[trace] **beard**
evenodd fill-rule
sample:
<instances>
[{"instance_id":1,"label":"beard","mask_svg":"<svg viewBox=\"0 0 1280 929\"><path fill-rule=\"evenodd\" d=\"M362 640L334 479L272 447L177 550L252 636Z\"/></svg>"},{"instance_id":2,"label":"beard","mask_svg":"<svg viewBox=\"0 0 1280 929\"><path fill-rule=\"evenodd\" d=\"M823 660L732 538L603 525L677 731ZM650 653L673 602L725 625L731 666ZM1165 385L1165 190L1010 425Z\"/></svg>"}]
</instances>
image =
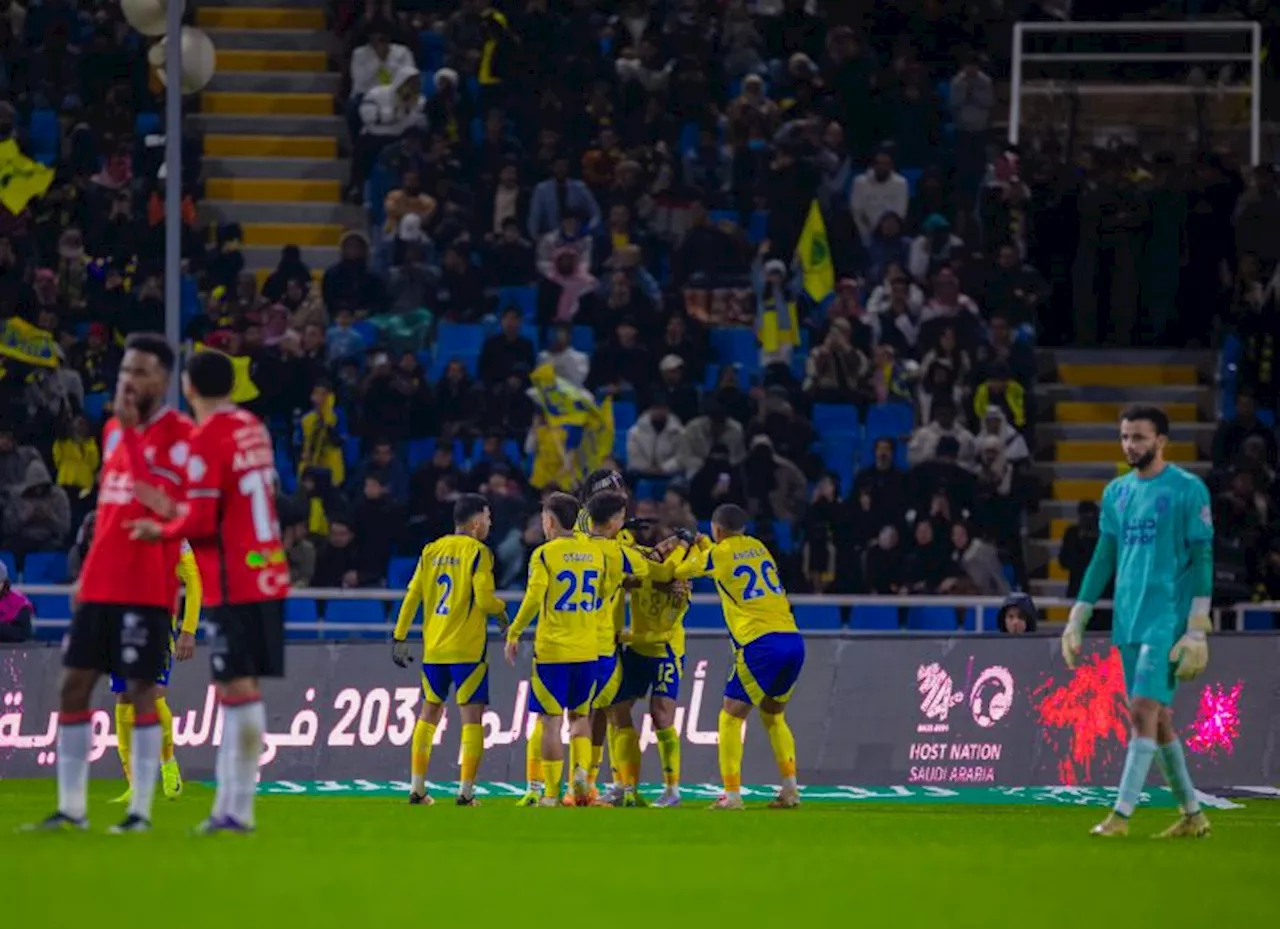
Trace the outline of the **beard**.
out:
<instances>
[{"instance_id":1,"label":"beard","mask_svg":"<svg viewBox=\"0 0 1280 929\"><path fill-rule=\"evenodd\" d=\"M1129 459L1130 466L1140 471L1147 469L1154 461L1158 452L1154 448L1139 456L1137 459Z\"/></svg>"}]
</instances>

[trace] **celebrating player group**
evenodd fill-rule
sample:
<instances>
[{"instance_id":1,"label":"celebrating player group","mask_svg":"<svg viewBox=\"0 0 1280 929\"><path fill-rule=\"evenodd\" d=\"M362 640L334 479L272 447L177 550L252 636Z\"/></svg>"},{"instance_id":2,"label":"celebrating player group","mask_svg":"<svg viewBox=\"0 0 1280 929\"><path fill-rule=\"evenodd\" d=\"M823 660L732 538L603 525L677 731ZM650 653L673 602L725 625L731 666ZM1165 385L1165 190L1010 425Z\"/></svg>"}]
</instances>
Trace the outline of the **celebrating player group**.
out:
<instances>
[{"instance_id":1,"label":"celebrating player group","mask_svg":"<svg viewBox=\"0 0 1280 929\"><path fill-rule=\"evenodd\" d=\"M404 668L413 662L406 638L420 603L423 608L422 684L426 698L412 738L410 804L431 804L425 785L432 744L450 690L454 690L462 721L459 805L475 806L474 783L483 752L482 714L488 699L487 622L494 615L506 629L505 659L515 665L522 635L535 619L530 708L538 718L527 744L528 790L520 806L640 806L641 747L632 712L637 701L648 697L665 787L656 807L679 807L680 745L674 721L684 662L684 622L690 579L709 576L717 580L736 659L719 719L720 763L725 792L714 808L741 809L742 721L758 706L780 770L782 787L770 806L787 808L799 805L794 741L783 712L803 666L805 649L772 557L764 545L746 534L747 514L736 506L721 506L712 517L713 539L682 532L660 541L651 522L627 522L628 497L620 474L601 470L588 477L581 501L563 493L552 493L544 502L540 520L546 541L531 554L525 597L509 625L503 603L494 596L493 559L483 544L491 523L485 498L466 494L454 505L455 533L429 544L422 553L394 632L393 660ZM602 796L596 783L608 741L614 787ZM568 789L561 795L566 766L562 731L567 718L569 732Z\"/></svg>"}]
</instances>

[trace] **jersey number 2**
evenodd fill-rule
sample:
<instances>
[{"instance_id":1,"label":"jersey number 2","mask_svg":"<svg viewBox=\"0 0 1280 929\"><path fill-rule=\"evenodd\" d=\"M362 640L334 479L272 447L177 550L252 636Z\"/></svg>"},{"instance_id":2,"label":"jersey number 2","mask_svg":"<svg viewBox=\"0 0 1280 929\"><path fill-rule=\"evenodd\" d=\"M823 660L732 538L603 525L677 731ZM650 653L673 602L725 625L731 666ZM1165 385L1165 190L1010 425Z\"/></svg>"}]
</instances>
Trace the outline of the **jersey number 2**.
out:
<instances>
[{"instance_id":1,"label":"jersey number 2","mask_svg":"<svg viewBox=\"0 0 1280 929\"><path fill-rule=\"evenodd\" d=\"M449 611L448 602L452 592L453 583L449 574L441 574L437 581L438 585L442 588L442 592L434 613L440 616L448 615Z\"/></svg>"}]
</instances>

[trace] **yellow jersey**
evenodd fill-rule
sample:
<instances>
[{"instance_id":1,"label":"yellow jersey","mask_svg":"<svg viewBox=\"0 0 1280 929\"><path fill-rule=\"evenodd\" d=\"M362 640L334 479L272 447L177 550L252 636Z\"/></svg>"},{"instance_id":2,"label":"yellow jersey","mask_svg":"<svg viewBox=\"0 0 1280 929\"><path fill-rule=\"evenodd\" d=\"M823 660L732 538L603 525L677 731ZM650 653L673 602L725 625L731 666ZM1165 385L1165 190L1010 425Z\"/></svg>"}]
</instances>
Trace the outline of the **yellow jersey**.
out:
<instances>
[{"instance_id":1,"label":"yellow jersey","mask_svg":"<svg viewBox=\"0 0 1280 929\"><path fill-rule=\"evenodd\" d=\"M202 600L202 583L194 554L187 540L181 542L180 558L176 568L176 575L185 587L181 625L179 630L181 633L194 634L198 629ZM173 624L178 625L176 615Z\"/></svg>"},{"instance_id":2,"label":"yellow jersey","mask_svg":"<svg viewBox=\"0 0 1280 929\"><path fill-rule=\"evenodd\" d=\"M607 607L607 593L621 584L621 567L617 560L607 556L605 549L585 537L576 534L570 537L554 539L538 547L531 556L525 596L508 632L508 641L516 640L536 616L538 620L534 643L536 660L545 663L571 663L595 661L598 655L599 617Z\"/></svg>"},{"instance_id":3,"label":"yellow jersey","mask_svg":"<svg viewBox=\"0 0 1280 929\"><path fill-rule=\"evenodd\" d=\"M398 641L407 636L419 604L423 605L424 663L461 663L482 661L487 640L487 616L505 614L504 604L496 597L492 553L484 544L469 536L449 534L427 545L422 552L399 612L394 634Z\"/></svg>"},{"instance_id":4,"label":"yellow jersey","mask_svg":"<svg viewBox=\"0 0 1280 929\"><path fill-rule=\"evenodd\" d=\"M666 658L668 646L678 657L685 653L685 632L683 624L689 605L688 597L677 597L666 591L656 589L654 585L668 583L675 579L675 568L686 559L698 559L698 552L678 545L662 562L647 561L648 575L640 587L630 591L631 615L631 627L630 648L641 655L657 658ZM651 549L642 549L646 557Z\"/></svg>"},{"instance_id":5,"label":"yellow jersey","mask_svg":"<svg viewBox=\"0 0 1280 929\"><path fill-rule=\"evenodd\" d=\"M685 579L710 576L715 580L720 595L728 629L736 646L741 647L768 633L799 631L772 555L763 543L748 535L731 536L710 547L704 556L696 553L675 567L675 577Z\"/></svg>"},{"instance_id":6,"label":"yellow jersey","mask_svg":"<svg viewBox=\"0 0 1280 929\"><path fill-rule=\"evenodd\" d=\"M598 616L598 633L597 638L598 656L612 656L617 649L618 639L626 624L626 592L622 585L626 577L644 578L648 576L650 563L639 549L622 541L622 533L613 539L581 533L574 533L580 538L599 547L604 553L610 565L611 588L603 594L604 608Z\"/></svg>"}]
</instances>

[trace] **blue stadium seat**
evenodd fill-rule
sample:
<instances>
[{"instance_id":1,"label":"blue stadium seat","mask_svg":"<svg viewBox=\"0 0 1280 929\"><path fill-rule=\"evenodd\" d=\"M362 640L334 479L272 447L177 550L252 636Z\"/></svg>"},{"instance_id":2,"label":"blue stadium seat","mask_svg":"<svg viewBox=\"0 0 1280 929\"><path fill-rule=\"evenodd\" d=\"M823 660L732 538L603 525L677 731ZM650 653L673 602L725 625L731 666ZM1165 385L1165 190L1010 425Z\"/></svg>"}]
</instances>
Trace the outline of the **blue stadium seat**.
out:
<instances>
[{"instance_id":1,"label":"blue stadium seat","mask_svg":"<svg viewBox=\"0 0 1280 929\"><path fill-rule=\"evenodd\" d=\"M710 520L700 520L698 523L698 531L705 535L710 536L711 532L711 524Z\"/></svg>"},{"instance_id":2,"label":"blue stadium seat","mask_svg":"<svg viewBox=\"0 0 1280 929\"><path fill-rule=\"evenodd\" d=\"M369 626L368 630L350 630L326 632L326 638L356 638L383 639L387 637L385 604L380 601L356 600L336 600L326 603L324 614L325 623L343 623Z\"/></svg>"},{"instance_id":3,"label":"blue stadium seat","mask_svg":"<svg viewBox=\"0 0 1280 929\"><path fill-rule=\"evenodd\" d=\"M199 316L202 312L197 281L192 276L183 276L180 285L180 323L184 330L189 322Z\"/></svg>"},{"instance_id":4,"label":"blue stadium seat","mask_svg":"<svg viewBox=\"0 0 1280 929\"><path fill-rule=\"evenodd\" d=\"M809 352L803 348L796 348L792 354L791 363L791 371L796 380L802 383L805 379L807 363Z\"/></svg>"},{"instance_id":5,"label":"blue stadium seat","mask_svg":"<svg viewBox=\"0 0 1280 929\"><path fill-rule=\"evenodd\" d=\"M841 493L846 494L851 492L860 449L857 436L835 434L830 436L824 436L820 448L821 458L825 467L839 477Z\"/></svg>"},{"instance_id":6,"label":"blue stadium seat","mask_svg":"<svg viewBox=\"0 0 1280 929\"><path fill-rule=\"evenodd\" d=\"M615 400L613 407L613 412L615 428L618 432L624 433L634 425L638 417L637 407L635 401Z\"/></svg>"},{"instance_id":7,"label":"blue stadium seat","mask_svg":"<svg viewBox=\"0 0 1280 929\"><path fill-rule=\"evenodd\" d=\"M923 173L923 169L915 168L903 167L898 169L899 172L908 183L909 196L914 196L919 182Z\"/></svg>"},{"instance_id":8,"label":"blue stadium seat","mask_svg":"<svg viewBox=\"0 0 1280 929\"><path fill-rule=\"evenodd\" d=\"M13 553L6 550L0 550L0 561L5 567L8 573L10 580L15 582L18 578L17 565L16 557Z\"/></svg>"},{"instance_id":9,"label":"blue stadium seat","mask_svg":"<svg viewBox=\"0 0 1280 929\"><path fill-rule=\"evenodd\" d=\"M942 631L953 632L957 630L957 617L955 608L948 606L918 606L909 608L907 616L907 629L917 631Z\"/></svg>"},{"instance_id":10,"label":"blue stadium seat","mask_svg":"<svg viewBox=\"0 0 1280 929\"><path fill-rule=\"evenodd\" d=\"M741 226L740 215L737 210L718 209L709 211L709 217L711 222L717 225L725 221Z\"/></svg>"},{"instance_id":11,"label":"blue stadium seat","mask_svg":"<svg viewBox=\"0 0 1280 929\"><path fill-rule=\"evenodd\" d=\"M757 245L768 237L768 227L770 215L769 211L757 210L751 214L747 230L747 237L751 244Z\"/></svg>"},{"instance_id":12,"label":"blue stadium seat","mask_svg":"<svg viewBox=\"0 0 1280 929\"><path fill-rule=\"evenodd\" d=\"M744 327L726 327L711 330L710 336L711 346L719 364L739 364L749 372L759 371L759 344L754 330Z\"/></svg>"},{"instance_id":13,"label":"blue stadium seat","mask_svg":"<svg viewBox=\"0 0 1280 929\"><path fill-rule=\"evenodd\" d=\"M1243 618L1243 629L1247 631L1270 631L1276 629L1276 614L1266 611L1255 610L1245 612Z\"/></svg>"},{"instance_id":14,"label":"blue stadium seat","mask_svg":"<svg viewBox=\"0 0 1280 929\"><path fill-rule=\"evenodd\" d=\"M63 552L35 552L27 555L24 563L23 574L23 583L28 584L61 584L67 580L67 555Z\"/></svg>"},{"instance_id":15,"label":"blue stadium seat","mask_svg":"<svg viewBox=\"0 0 1280 929\"><path fill-rule=\"evenodd\" d=\"M852 609L850 620L850 628L855 630L870 631L897 631L900 627L899 608L892 606L873 605L871 606L857 606Z\"/></svg>"},{"instance_id":16,"label":"blue stadium seat","mask_svg":"<svg viewBox=\"0 0 1280 929\"><path fill-rule=\"evenodd\" d=\"M477 377L479 353L469 354L444 354L437 351L429 370L429 377L432 383L436 382L443 377L449 363L455 360L460 361L469 375L473 378Z\"/></svg>"},{"instance_id":17,"label":"blue stadium seat","mask_svg":"<svg viewBox=\"0 0 1280 929\"><path fill-rule=\"evenodd\" d=\"M790 554L794 551L795 547L791 524L783 520L774 520L772 524L774 535L776 551L786 554Z\"/></svg>"},{"instance_id":18,"label":"blue stadium seat","mask_svg":"<svg viewBox=\"0 0 1280 929\"><path fill-rule=\"evenodd\" d=\"M346 436L343 441L344 453L344 460L349 474L357 467L362 457L361 450L361 443L359 438L355 436Z\"/></svg>"},{"instance_id":19,"label":"blue stadium seat","mask_svg":"<svg viewBox=\"0 0 1280 929\"><path fill-rule=\"evenodd\" d=\"M591 327L583 325L576 325L572 327L571 342L572 347L589 355L593 352L595 343L594 331Z\"/></svg>"},{"instance_id":20,"label":"blue stadium seat","mask_svg":"<svg viewBox=\"0 0 1280 929\"><path fill-rule=\"evenodd\" d=\"M1258 409L1256 414L1259 421L1269 427L1274 428L1276 424L1276 415L1274 411L1265 409Z\"/></svg>"},{"instance_id":21,"label":"blue stadium seat","mask_svg":"<svg viewBox=\"0 0 1280 929\"><path fill-rule=\"evenodd\" d=\"M85 395L84 404L84 413L92 424L102 425L106 405L110 399L110 394L106 392L94 392Z\"/></svg>"},{"instance_id":22,"label":"blue stadium seat","mask_svg":"<svg viewBox=\"0 0 1280 929\"><path fill-rule=\"evenodd\" d=\"M319 630L313 629L302 630L294 628L289 628L289 624L300 623L316 623L318 619L318 605L316 600L308 598L301 598L291 597L285 601L284 614L286 625L286 640L317 640L320 636Z\"/></svg>"},{"instance_id":23,"label":"blue stadium seat","mask_svg":"<svg viewBox=\"0 0 1280 929\"><path fill-rule=\"evenodd\" d=\"M70 598L66 595L46 594L44 595L34 595L30 597L36 618L43 620L58 621L71 619Z\"/></svg>"},{"instance_id":24,"label":"blue stadium seat","mask_svg":"<svg viewBox=\"0 0 1280 929\"><path fill-rule=\"evenodd\" d=\"M716 390L721 374L722 365L713 363L707 365L705 374L704 385L705 390ZM746 391L750 388L750 373L744 365L738 365L736 369L738 386L741 390Z\"/></svg>"},{"instance_id":25,"label":"blue stadium seat","mask_svg":"<svg viewBox=\"0 0 1280 929\"><path fill-rule=\"evenodd\" d=\"M699 141L699 125L695 122L691 121L681 124L678 141L678 156L682 158L685 154L696 149Z\"/></svg>"},{"instance_id":26,"label":"blue stadium seat","mask_svg":"<svg viewBox=\"0 0 1280 929\"><path fill-rule=\"evenodd\" d=\"M139 142L143 142L147 135L160 133L161 129L161 121L158 112L138 112L135 118L134 132Z\"/></svg>"},{"instance_id":27,"label":"blue stadium seat","mask_svg":"<svg viewBox=\"0 0 1280 929\"><path fill-rule=\"evenodd\" d=\"M717 604L692 603L689 607L684 623L685 627L691 629L723 629L725 625L722 611Z\"/></svg>"},{"instance_id":28,"label":"blue stadium seat","mask_svg":"<svg viewBox=\"0 0 1280 929\"><path fill-rule=\"evenodd\" d=\"M795 617L800 630L840 630L843 626L840 608L834 605L808 605L795 608Z\"/></svg>"},{"instance_id":29,"label":"blue stadium seat","mask_svg":"<svg viewBox=\"0 0 1280 929\"><path fill-rule=\"evenodd\" d=\"M907 446L914 427L914 408L908 403L887 403L874 405L869 408L866 424L865 443L871 449L879 438L892 438L897 444L897 453L896 460L899 467L907 468Z\"/></svg>"},{"instance_id":30,"label":"blue stadium seat","mask_svg":"<svg viewBox=\"0 0 1280 929\"><path fill-rule=\"evenodd\" d=\"M813 406L812 423L816 431L823 436L838 434L857 434L859 427L858 408L851 404L834 404L818 403Z\"/></svg>"},{"instance_id":31,"label":"blue stadium seat","mask_svg":"<svg viewBox=\"0 0 1280 929\"><path fill-rule=\"evenodd\" d=\"M378 343L380 335L378 328L368 320L356 320L352 325L352 329L360 335L364 342L366 347L374 346Z\"/></svg>"},{"instance_id":32,"label":"blue stadium seat","mask_svg":"<svg viewBox=\"0 0 1280 929\"><path fill-rule=\"evenodd\" d=\"M498 289L498 312L500 313L510 306L515 306L520 310L526 322L531 322L536 318L537 302L537 286L508 286Z\"/></svg>"},{"instance_id":33,"label":"blue stadium seat","mask_svg":"<svg viewBox=\"0 0 1280 929\"><path fill-rule=\"evenodd\" d=\"M436 357L462 355L479 355L486 335L483 325L445 322L441 322L438 326L434 353Z\"/></svg>"},{"instance_id":34,"label":"blue stadium seat","mask_svg":"<svg viewBox=\"0 0 1280 929\"><path fill-rule=\"evenodd\" d=\"M639 500L661 500L666 491L667 481L660 479L643 479L638 481L635 487L635 497Z\"/></svg>"},{"instance_id":35,"label":"blue stadium seat","mask_svg":"<svg viewBox=\"0 0 1280 929\"><path fill-rule=\"evenodd\" d=\"M715 581L708 577L702 577L692 580L691 591L694 594L716 595L718 593Z\"/></svg>"},{"instance_id":36,"label":"blue stadium seat","mask_svg":"<svg viewBox=\"0 0 1280 929\"><path fill-rule=\"evenodd\" d=\"M444 34L429 30L425 30L419 33L419 46L421 67L424 74L424 82L429 71L432 75L443 66L446 48Z\"/></svg>"},{"instance_id":37,"label":"blue stadium seat","mask_svg":"<svg viewBox=\"0 0 1280 929\"><path fill-rule=\"evenodd\" d=\"M47 166L53 165L58 157L60 145L60 129L56 112L50 109L37 109L32 111L28 128L28 141L32 158Z\"/></svg>"},{"instance_id":38,"label":"blue stadium seat","mask_svg":"<svg viewBox=\"0 0 1280 929\"><path fill-rule=\"evenodd\" d=\"M396 557L391 559L387 571L387 582L389 588L398 589L406 588L413 575L417 565L417 559L410 557Z\"/></svg>"},{"instance_id":39,"label":"blue stadium seat","mask_svg":"<svg viewBox=\"0 0 1280 929\"><path fill-rule=\"evenodd\" d=\"M412 469L430 460L434 455L436 448L436 438L421 438L408 441L407 458L408 467Z\"/></svg>"}]
</instances>

